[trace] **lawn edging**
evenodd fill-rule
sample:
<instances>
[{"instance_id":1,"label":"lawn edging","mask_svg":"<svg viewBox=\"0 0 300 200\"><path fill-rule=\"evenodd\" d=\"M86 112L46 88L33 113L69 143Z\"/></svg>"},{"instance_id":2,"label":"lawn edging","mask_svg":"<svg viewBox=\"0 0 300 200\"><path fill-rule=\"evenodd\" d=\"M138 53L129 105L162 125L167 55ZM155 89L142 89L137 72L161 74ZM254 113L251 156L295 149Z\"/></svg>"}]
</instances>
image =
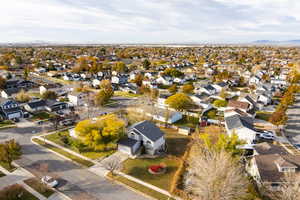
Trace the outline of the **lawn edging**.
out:
<instances>
[{"instance_id":1,"label":"lawn edging","mask_svg":"<svg viewBox=\"0 0 300 200\"><path fill-rule=\"evenodd\" d=\"M106 176L106 178L113 182L114 182L123 186L130 190L131 190L148 198L156 200L157 199L162 200L173 200L173 197L163 194L144 185L140 184L125 177L119 174L115 175L115 177L113 177L109 172ZM166 197L163 199L162 198L162 197ZM157 197L158 196L160 197Z\"/></svg>"}]
</instances>

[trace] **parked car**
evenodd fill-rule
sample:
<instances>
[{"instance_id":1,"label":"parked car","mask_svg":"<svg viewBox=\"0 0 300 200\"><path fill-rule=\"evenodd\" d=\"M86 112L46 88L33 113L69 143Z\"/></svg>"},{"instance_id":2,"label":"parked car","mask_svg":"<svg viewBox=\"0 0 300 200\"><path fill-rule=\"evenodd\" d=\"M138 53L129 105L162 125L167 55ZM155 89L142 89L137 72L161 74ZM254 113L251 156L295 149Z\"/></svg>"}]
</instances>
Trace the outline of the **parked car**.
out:
<instances>
[{"instance_id":1,"label":"parked car","mask_svg":"<svg viewBox=\"0 0 300 200\"><path fill-rule=\"evenodd\" d=\"M274 140L275 136L274 138L274 135L266 133L261 133L259 136L260 138L268 140Z\"/></svg>"},{"instance_id":2,"label":"parked car","mask_svg":"<svg viewBox=\"0 0 300 200\"><path fill-rule=\"evenodd\" d=\"M75 124L75 121L71 119L65 119L65 120L58 122L61 124L59 125L66 126L70 126Z\"/></svg>"},{"instance_id":3,"label":"parked car","mask_svg":"<svg viewBox=\"0 0 300 200\"><path fill-rule=\"evenodd\" d=\"M46 184L48 187L54 188L58 185L58 181L53 178L50 176L43 176L41 179L42 183Z\"/></svg>"},{"instance_id":4,"label":"parked car","mask_svg":"<svg viewBox=\"0 0 300 200\"><path fill-rule=\"evenodd\" d=\"M296 149L300 150L300 144L294 144L295 148L298 148Z\"/></svg>"}]
</instances>

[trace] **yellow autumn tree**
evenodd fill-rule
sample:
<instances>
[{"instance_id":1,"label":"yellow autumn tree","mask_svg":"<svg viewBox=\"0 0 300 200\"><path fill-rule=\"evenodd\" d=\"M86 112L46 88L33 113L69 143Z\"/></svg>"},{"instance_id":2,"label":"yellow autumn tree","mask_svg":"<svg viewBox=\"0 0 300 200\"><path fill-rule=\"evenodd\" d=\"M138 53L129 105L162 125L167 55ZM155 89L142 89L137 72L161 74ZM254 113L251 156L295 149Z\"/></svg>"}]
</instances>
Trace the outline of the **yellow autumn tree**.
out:
<instances>
[{"instance_id":1,"label":"yellow autumn tree","mask_svg":"<svg viewBox=\"0 0 300 200\"><path fill-rule=\"evenodd\" d=\"M78 123L76 127L75 126L75 131L77 135L83 142L85 144L89 147L95 150L106 150L116 148L116 142L124 135L124 131L125 125L124 121L120 119L115 115L113 114L108 114L110 115L103 116L94 120L84 120Z\"/></svg>"}]
</instances>

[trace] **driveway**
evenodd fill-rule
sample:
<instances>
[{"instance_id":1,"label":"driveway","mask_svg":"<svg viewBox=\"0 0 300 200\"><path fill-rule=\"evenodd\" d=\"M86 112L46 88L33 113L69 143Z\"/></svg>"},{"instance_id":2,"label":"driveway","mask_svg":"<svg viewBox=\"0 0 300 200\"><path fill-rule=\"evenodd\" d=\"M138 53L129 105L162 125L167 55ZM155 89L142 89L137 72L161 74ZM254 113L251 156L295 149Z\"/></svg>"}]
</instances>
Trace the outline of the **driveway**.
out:
<instances>
[{"instance_id":1,"label":"driveway","mask_svg":"<svg viewBox=\"0 0 300 200\"><path fill-rule=\"evenodd\" d=\"M60 183L58 190L59 190L74 200L86 200L84 199L92 200L96 199L103 200L146 200L147 198L128 189L120 185L115 184L103 177L90 172L87 168L83 168L52 153L47 151L42 147L35 145L30 142L30 137L34 135L31 131L40 132L42 128L33 123L22 123L21 127L2 130L0 132L0 141L15 138L22 146L23 155L21 159L15 162L37 176L41 176L45 174L48 174L58 179Z\"/></svg>"},{"instance_id":2,"label":"driveway","mask_svg":"<svg viewBox=\"0 0 300 200\"><path fill-rule=\"evenodd\" d=\"M287 109L288 120L285 127L285 132L287 137L290 141L291 143L296 144L300 143L300 94L296 94L295 97L295 104Z\"/></svg>"}]
</instances>

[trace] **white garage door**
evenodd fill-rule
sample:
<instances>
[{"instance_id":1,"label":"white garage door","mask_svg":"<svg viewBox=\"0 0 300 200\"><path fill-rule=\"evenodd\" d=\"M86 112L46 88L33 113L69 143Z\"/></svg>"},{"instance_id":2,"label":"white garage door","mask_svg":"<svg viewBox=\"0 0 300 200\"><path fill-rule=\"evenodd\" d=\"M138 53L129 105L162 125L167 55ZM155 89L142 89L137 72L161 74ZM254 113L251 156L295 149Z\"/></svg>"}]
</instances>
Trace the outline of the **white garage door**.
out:
<instances>
[{"instance_id":1,"label":"white garage door","mask_svg":"<svg viewBox=\"0 0 300 200\"><path fill-rule=\"evenodd\" d=\"M13 113L8 115L8 118L11 119L16 118L20 118L21 117L21 113L19 112L15 113Z\"/></svg>"},{"instance_id":2,"label":"white garage door","mask_svg":"<svg viewBox=\"0 0 300 200\"><path fill-rule=\"evenodd\" d=\"M131 151L130 147L119 145L118 146L118 150L124 153L131 155Z\"/></svg>"}]
</instances>

